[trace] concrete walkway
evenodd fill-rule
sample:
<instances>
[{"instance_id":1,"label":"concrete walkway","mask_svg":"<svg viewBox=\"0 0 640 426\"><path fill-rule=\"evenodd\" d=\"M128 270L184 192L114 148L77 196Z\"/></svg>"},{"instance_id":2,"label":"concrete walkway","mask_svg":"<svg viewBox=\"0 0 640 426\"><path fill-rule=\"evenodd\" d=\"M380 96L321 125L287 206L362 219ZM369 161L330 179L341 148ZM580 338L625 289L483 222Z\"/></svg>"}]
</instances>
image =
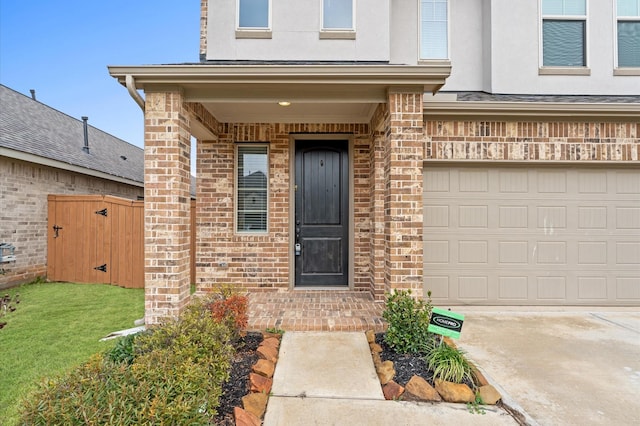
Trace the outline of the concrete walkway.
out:
<instances>
[{"instance_id":1,"label":"concrete walkway","mask_svg":"<svg viewBox=\"0 0 640 426\"><path fill-rule=\"evenodd\" d=\"M374 367L364 332L286 332L283 337L272 390L264 420L264 426L291 425L427 425L513 425L518 424L504 411L497 408L487 408L485 415L471 414L463 404L438 404L385 401Z\"/></svg>"},{"instance_id":2,"label":"concrete walkway","mask_svg":"<svg viewBox=\"0 0 640 426\"><path fill-rule=\"evenodd\" d=\"M638 308L598 309L580 309L536 308L506 308L497 313L495 308L479 308L461 307L452 309L466 315L461 337L458 343L483 370L486 376L501 387L503 395L510 395L534 421L541 425L640 425L640 313Z\"/></svg>"}]
</instances>

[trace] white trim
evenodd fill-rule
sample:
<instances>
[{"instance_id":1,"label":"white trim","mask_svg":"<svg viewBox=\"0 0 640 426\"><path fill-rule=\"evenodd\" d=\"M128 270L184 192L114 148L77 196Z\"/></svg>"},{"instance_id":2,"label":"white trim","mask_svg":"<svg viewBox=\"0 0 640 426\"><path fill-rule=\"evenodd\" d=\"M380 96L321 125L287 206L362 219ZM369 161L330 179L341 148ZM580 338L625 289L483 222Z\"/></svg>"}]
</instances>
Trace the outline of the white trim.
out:
<instances>
[{"instance_id":1,"label":"white trim","mask_svg":"<svg viewBox=\"0 0 640 426\"><path fill-rule=\"evenodd\" d=\"M357 0L350 0L352 5L352 20L350 28L324 28L324 0L319 0L320 6L320 39L341 38L348 38L346 37L335 37L323 36L323 34L334 32L344 34L353 33L353 37L348 39L355 39L356 25L356 4Z\"/></svg>"},{"instance_id":2,"label":"white trim","mask_svg":"<svg viewBox=\"0 0 640 426\"><path fill-rule=\"evenodd\" d=\"M250 31L263 32L267 31L270 32L272 28L272 0L268 0L268 27L240 27L239 17L240 7L240 2L243 0L236 0L236 30L241 32ZM238 37L238 33L236 33L236 38L272 38L270 37Z\"/></svg>"},{"instance_id":3,"label":"white trim","mask_svg":"<svg viewBox=\"0 0 640 426\"><path fill-rule=\"evenodd\" d=\"M3 147L0 147L0 155L5 157L27 162L55 168L72 172L94 177L138 187L144 188L144 183L113 175L96 170L87 168L32 154Z\"/></svg>"},{"instance_id":4,"label":"white trim","mask_svg":"<svg viewBox=\"0 0 640 426\"><path fill-rule=\"evenodd\" d=\"M590 69L589 62L590 62L589 47L590 43L589 28L589 5L590 7L589 0L585 0L585 15L544 15L542 9L542 4L544 0L538 0L538 7L539 49L539 75L564 75L569 74L560 70L556 73L550 71L546 72L541 70L551 70L557 67L547 66L544 65L543 29L543 23L545 19L553 20L574 21L584 21L585 25L584 44L584 65L575 68L583 68ZM557 68L561 69L571 68L573 67L562 66Z\"/></svg>"},{"instance_id":5,"label":"white trim","mask_svg":"<svg viewBox=\"0 0 640 426\"><path fill-rule=\"evenodd\" d=\"M621 21L640 21L640 10L639 15L631 16L624 16L620 17L618 16L617 7L618 0L613 0L613 34L614 32L613 41L614 67L613 75L617 76L640 75L640 67L619 67L618 62L618 23Z\"/></svg>"},{"instance_id":6,"label":"white trim","mask_svg":"<svg viewBox=\"0 0 640 426\"><path fill-rule=\"evenodd\" d=\"M430 61L450 61L451 51L451 1L447 0L447 21L446 19L447 27L447 58L424 58L421 56L422 38L422 0L418 0L418 14L417 12L418 19L417 26L418 24L417 38L418 36L417 45L417 53L418 63L427 63Z\"/></svg>"},{"instance_id":7,"label":"white trim","mask_svg":"<svg viewBox=\"0 0 640 426\"><path fill-rule=\"evenodd\" d=\"M270 195L269 197L270 191L270 146L269 141L243 142L234 141L234 153L233 166L234 180L233 193L234 217L233 222L234 230L233 228L234 235L249 236L253 235L258 236L268 235L270 226ZM240 147L266 147L267 166L266 181L266 229L263 231L244 231L238 229L238 202L239 198L238 185L238 164L239 156L238 151Z\"/></svg>"}]
</instances>

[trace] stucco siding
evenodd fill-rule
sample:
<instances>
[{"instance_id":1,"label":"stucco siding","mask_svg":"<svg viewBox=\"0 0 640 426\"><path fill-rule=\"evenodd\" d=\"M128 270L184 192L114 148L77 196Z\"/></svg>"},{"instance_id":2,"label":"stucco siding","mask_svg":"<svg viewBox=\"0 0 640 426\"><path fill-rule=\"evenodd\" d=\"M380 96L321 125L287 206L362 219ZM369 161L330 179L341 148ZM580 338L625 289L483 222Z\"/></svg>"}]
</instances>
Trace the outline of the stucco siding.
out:
<instances>
[{"instance_id":1,"label":"stucco siding","mask_svg":"<svg viewBox=\"0 0 640 426\"><path fill-rule=\"evenodd\" d=\"M292 0L272 1L271 24L270 38L254 38L236 37L236 0L220 0L207 10L207 60L292 60L319 61L323 60L340 61L389 61L389 0L356 0L355 17L355 39L320 39L322 1L312 2Z\"/></svg>"}]
</instances>

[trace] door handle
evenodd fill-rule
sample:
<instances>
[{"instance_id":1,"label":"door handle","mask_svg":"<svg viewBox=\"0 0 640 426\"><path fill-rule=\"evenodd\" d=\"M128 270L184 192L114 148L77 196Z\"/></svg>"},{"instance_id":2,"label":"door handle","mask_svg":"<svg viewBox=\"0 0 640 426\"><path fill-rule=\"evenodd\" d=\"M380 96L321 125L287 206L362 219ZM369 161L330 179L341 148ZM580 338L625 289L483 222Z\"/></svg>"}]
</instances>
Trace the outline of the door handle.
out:
<instances>
[{"instance_id":1,"label":"door handle","mask_svg":"<svg viewBox=\"0 0 640 426\"><path fill-rule=\"evenodd\" d=\"M296 256L300 256L301 254L301 245L300 243L296 243L295 246L295 254Z\"/></svg>"}]
</instances>

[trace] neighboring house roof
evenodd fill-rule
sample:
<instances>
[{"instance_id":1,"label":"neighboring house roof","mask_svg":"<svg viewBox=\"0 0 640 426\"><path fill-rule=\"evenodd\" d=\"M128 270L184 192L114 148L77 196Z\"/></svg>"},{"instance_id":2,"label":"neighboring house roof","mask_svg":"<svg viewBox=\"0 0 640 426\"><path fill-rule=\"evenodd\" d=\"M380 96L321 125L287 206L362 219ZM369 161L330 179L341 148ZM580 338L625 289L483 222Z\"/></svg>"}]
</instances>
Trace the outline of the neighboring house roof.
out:
<instances>
[{"instance_id":1,"label":"neighboring house roof","mask_svg":"<svg viewBox=\"0 0 640 426\"><path fill-rule=\"evenodd\" d=\"M144 150L98 129L88 125L88 139L89 153L84 150L84 122L74 118L5 86L0 84L0 154L6 156L25 160L135 185L142 186L144 181Z\"/></svg>"}]
</instances>

